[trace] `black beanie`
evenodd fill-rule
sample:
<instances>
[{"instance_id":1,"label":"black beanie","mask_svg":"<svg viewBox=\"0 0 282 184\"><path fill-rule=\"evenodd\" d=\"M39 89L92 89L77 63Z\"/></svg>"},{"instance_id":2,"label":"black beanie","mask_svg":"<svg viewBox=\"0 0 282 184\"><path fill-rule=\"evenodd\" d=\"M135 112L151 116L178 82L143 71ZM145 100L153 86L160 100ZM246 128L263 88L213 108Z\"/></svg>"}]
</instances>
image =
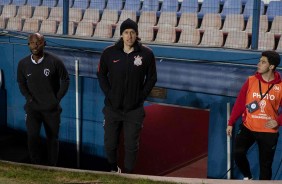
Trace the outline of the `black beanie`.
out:
<instances>
[{"instance_id":1,"label":"black beanie","mask_svg":"<svg viewBox=\"0 0 282 184\"><path fill-rule=\"evenodd\" d=\"M137 22L135 22L129 18L124 21L122 23L120 27L120 35L122 35L123 31L126 29L133 29L137 34L138 36L138 25L135 23Z\"/></svg>"}]
</instances>

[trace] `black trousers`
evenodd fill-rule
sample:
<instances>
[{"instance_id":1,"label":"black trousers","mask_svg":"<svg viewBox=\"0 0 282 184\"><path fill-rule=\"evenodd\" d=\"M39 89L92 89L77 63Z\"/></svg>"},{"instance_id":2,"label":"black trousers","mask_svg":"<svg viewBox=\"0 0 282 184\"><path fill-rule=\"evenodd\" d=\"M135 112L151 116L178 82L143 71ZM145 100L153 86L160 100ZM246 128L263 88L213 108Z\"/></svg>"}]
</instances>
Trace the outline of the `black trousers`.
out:
<instances>
[{"instance_id":1,"label":"black trousers","mask_svg":"<svg viewBox=\"0 0 282 184\"><path fill-rule=\"evenodd\" d=\"M28 146L31 162L35 164L42 164L43 161L41 153L40 144L40 132L42 124L43 124L45 130L48 155L48 165L54 166L57 164L59 147L59 143L58 138L60 123L60 115L63 109L59 108L52 111L48 111L44 112L36 111L29 109L27 113L26 114L26 123L28 139Z\"/></svg>"},{"instance_id":2,"label":"black trousers","mask_svg":"<svg viewBox=\"0 0 282 184\"><path fill-rule=\"evenodd\" d=\"M123 128L124 137L125 155L124 164L124 168L126 173L132 173L136 161L137 153L139 148L139 144L140 134L143 124L145 114L143 106L137 109L126 113L119 113L112 111L110 108L106 107L103 110L105 116L104 133L104 139L105 149L107 156L108 161L112 168L112 170L116 169L117 164L118 160L118 152L117 154L118 149L120 134Z\"/></svg>"},{"instance_id":3,"label":"black trousers","mask_svg":"<svg viewBox=\"0 0 282 184\"><path fill-rule=\"evenodd\" d=\"M252 178L252 174L251 174L249 162L246 155L250 147L256 142L258 146L259 154L260 175L259 178L261 180L271 180L272 174L272 164L274 156L279 135L279 133L275 133L255 132L251 131L248 129L242 124L240 129L237 135L236 134L235 145L235 162L239 169L245 177L247 177Z\"/></svg>"}]
</instances>

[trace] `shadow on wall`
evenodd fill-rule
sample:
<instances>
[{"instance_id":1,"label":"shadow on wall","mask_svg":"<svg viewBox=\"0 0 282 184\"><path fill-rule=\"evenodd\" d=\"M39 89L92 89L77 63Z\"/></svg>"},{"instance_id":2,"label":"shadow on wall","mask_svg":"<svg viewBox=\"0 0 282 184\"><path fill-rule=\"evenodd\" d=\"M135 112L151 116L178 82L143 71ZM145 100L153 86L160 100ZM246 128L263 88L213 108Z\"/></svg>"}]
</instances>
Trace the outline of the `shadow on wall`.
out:
<instances>
[{"instance_id":1,"label":"shadow on wall","mask_svg":"<svg viewBox=\"0 0 282 184\"><path fill-rule=\"evenodd\" d=\"M25 132L19 131L14 130L9 128L4 128L2 127L0 131L0 160L4 160L22 163L30 163L27 145L27 137ZM60 149L59 156L58 167L77 168L76 145L64 142L60 142ZM108 171L109 167L105 158L97 157L93 155L88 154L82 151L80 155L80 169L94 170L101 171ZM47 161L47 157L46 153L47 153L45 141L46 140L42 139L42 145L41 149L43 157L43 166Z\"/></svg>"},{"instance_id":2,"label":"shadow on wall","mask_svg":"<svg viewBox=\"0 0 282 184\"><path fill-rule=\"evenodd\" d=\"M7 124L7 94L5 88L3 70L0 69L0 127L8 125Z\"/></svg>"}]
</instances>

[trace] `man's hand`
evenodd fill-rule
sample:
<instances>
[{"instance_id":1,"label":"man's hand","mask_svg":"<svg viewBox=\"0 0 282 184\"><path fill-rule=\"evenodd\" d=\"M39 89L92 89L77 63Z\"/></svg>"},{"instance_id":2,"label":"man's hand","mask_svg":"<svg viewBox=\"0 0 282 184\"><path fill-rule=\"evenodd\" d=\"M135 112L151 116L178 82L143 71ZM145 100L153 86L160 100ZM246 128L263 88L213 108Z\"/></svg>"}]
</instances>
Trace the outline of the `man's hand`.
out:
<instances>
[{"instance_id":1,"label":"man's hand","mask_svg":"<svg viewBox=\"0 0 282 184\"><path fill-rule=\"evenodd\" d=\"M265 123L265 127L268 128L274 129L278 128L278 122L275 120L271 120L273 119L270 120Z\"/></svg>"},{"instance_id":2,"label":"man's hand","mask_svg":"<svg viewBox=\"0 0 282 184\"><path fill-rule=\"evenodd\" d=\"M231 137L232 135L232 131L233 127L228 125L226 130L226 134Z\"/></svg>"}]
</instances>

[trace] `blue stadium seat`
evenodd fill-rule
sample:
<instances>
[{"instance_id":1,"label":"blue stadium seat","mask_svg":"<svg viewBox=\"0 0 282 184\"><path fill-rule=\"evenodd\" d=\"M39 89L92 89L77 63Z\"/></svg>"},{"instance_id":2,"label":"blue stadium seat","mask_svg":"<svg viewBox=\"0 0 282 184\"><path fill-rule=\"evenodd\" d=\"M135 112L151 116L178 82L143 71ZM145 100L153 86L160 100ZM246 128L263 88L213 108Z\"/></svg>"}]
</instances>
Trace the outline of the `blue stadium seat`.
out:
<instances>
[{"instance_id":1,"label":"blue stadium seat","mask_svg":"<svg viewBox=\"0 0 282 184\"><path fill-rule=\"evenodd\" d=\"M271 21L273 20L275 16L282 16L282 1L270 1L268 5L268 6L266 14L270 22Z\"/></svg>"},{"instance_id":2,"label":"blue stadium seat","mask_svg":"<svg viewBox=\"0 0 282 184\"><path fill-rule=\"evenodd\" d=\"M160 11L176 12L178 11L178 0L164 0L166 1L162 1L162 5Z\"/></svg>"},{"instance_id":3,"label":"blue stadium seat","mask_svg":"<svg viewBox=\"0 0 282 184\"><path fill-rule=\"evenodd\" d=\"M105 0L91 0L90 3L89 8L92 9L96 9L103 10L105 7Z\"/></svg>"},{"instance_id":4,"label":"blue stadium seat","mask_svg":"<svg viewBox=\"0 0 282 184\"><path fill-rule=\"evenodd\" d=\"M141 4L139 0L126 0L125 3L123 11L124 10L139 11L140 9Z\"/></svg>"},{"instance_id":5,"label":"blue stadium seat","mask_svg":"<svg viewBox=\"0 0 282 184\"><path fill-rule=\"evenodd\" d=\"M158 11L159 9L159 0L147 0L143 1L142 11Z\"/></svg>"},{"instance_id":6,"label":"blue stadium seat","mask_svg":"<svg viewBox=\"0 0 282 184\"><path fill-rule=\"evenodd\" d=\"M201 19L205 14L210 13L219 13L220 7L220 1L222 0L203 0L201 8L199 13L198 14L198 15Z\"/></svg>"},{"instance_id":7,"label":"blue stadium seat","mask_svg":"<svg viewBox=\"0 0 282 184\"><path fill-rule=\"evenodd\" d=\"M121 10L123 6L123 0L108 0L107 2L106 9L113 10Z\"/></svg>"},{"instance_id":8,"label":"blue stadium seat","mask_svg":"<svg viewBox=\"0 0 282 184\"><path fill-rule=\"evenodd\" d=\"M74 0L72 8L79 8L84 10L88 8L89 4L89 1L85 0Z\"/></svg>"},{"instance_id":9,"label":"blue stadium seat","mask_svg":"<svg viewBox=\"0 0 282 184\"><path fill-rule=\"evenodd\" d=\"M6 5L11 4L12 0L0 0L0 5Z\"/></svg>"},{"instance_id":10,"label":"blue stadium seat","mask_svg":"<svg viewBox=\"0 0 282 184\"><path fill-rule=\"evenodd\" d=\"M12 4L17 6L21 6L26 4L27 0L13 0L12 3Z\"/></svg>"},{"instance_id":11,"label":"blue stadium seat","mask_svg":"<svg viewBox=\"0 0 282 184\"><path fill-rule=\"evenodd\" d=\"M40 6L42 4L42 0L28 0L27 3L27 5L29 5L33 7L38 6Z\"/></svg>"},{"instance_id":12,"label":"blue stadium seat","mask_svg":"<svg viewBox=\"0 0 282 184\"><path fill-rule=\"evenodd\" d=\"M43 0L42 5L43 6L51 7L55 7L57 4L57 0Z\"/></svg>"},{"instance_id":13,"label":"blue stadium seat","mask_svg":"<svg viewBox=\"0 0 282 184\"><path fill-rule=\"evenodd\" d=\"M243 13L245 21L246 19L247 21L249 17L253 15L253 10L254 0L247 0L246 4L245 5L244 11ZM261 15L265 14L264 13L264 3L265 2L261 1L260 12Z\"/></svg>"},{"instance_id":14,"label":"blue stadium seat","mask_svg":"<svg viewBox=\"0 0 282 184\"><path fill-rule=\"evenodd\" d=\"M223 8L221 14L221 15L223 19L225 18L227 14L241 14L242 10L242 4L241 0L226 0L224 3Z\"/></svg>"},{"instance_id":15,"label":"blue stadium seat","mask_svg":"<svg viewBox=\"0 0 282 184\"><path fill-rule=\"evenodd\" d=\"M63 7L63 0L58 0L57 8L58 7ZM73 0L69 0L69 7L72 7L73 3ZM85 1L86 0L84 0L84 1Z\"/></svg>"},{"instance_id":16,"label":"blue stadium seat","mask_svg":"<svg viewBox=\"0 0 282 184\"><path fill-rule=\"evenodd\" d=\"M199 4L198 5L198 0L183 0L181 4L181 6L179 12L182 13L194 13L198 12Z\"/></svg>"}]
</instances>

